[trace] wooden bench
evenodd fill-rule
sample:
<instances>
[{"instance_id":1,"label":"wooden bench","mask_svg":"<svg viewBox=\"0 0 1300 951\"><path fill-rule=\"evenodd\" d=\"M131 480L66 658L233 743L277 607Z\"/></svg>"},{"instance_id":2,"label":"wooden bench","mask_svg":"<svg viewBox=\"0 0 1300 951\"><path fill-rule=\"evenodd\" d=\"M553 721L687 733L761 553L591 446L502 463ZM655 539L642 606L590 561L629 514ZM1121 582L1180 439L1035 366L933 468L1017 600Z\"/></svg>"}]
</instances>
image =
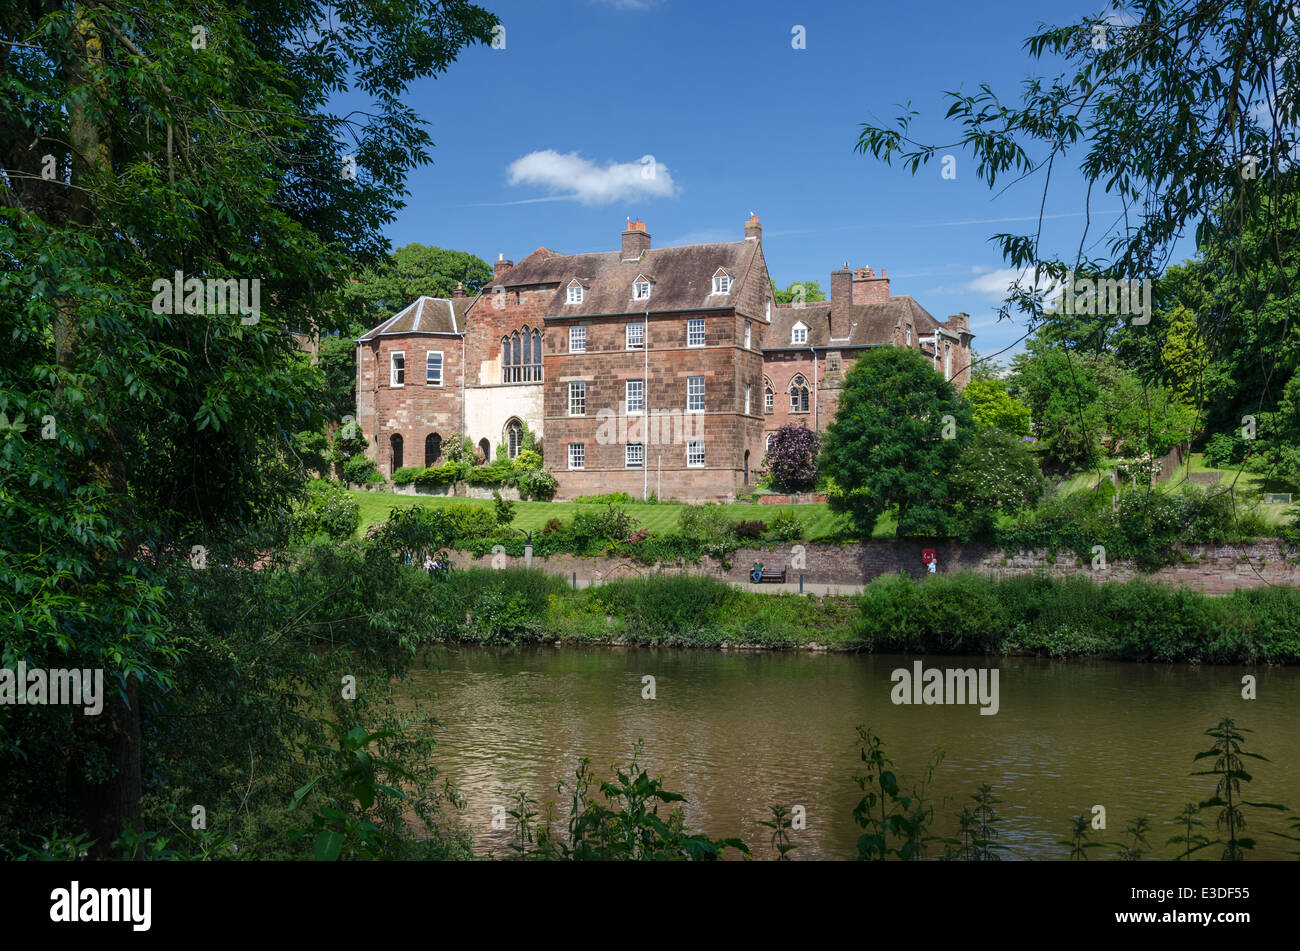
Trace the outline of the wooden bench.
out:
<instances>
[{"instance_id":1,"label":"wooden bench","mask_svg":"<svg viewBox=\"0 0 1300 951\"><path fill-rule=\"evenodd\" d=\"M754 563L754 567L751 569L750 578L752 583L785 583L787 578L787 568L782 568L779 570L766 568L760 563Z\"/></svg>"}]
</instances>

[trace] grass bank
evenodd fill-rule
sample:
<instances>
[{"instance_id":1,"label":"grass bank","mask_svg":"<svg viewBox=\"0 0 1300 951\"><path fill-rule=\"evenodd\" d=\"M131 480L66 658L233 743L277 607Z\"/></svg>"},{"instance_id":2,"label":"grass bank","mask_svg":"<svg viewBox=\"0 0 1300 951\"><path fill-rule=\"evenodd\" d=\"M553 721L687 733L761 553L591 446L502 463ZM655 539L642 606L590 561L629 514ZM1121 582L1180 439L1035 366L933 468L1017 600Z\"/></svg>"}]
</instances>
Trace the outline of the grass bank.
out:
<instances>
[{"instance_id":1,"label":"grass bank","mask_svg":"<svg viewBox=\"0 0 1300 951\"><path fill-rule=\"evenodd\" d=\"M768 523L783 511L794 511L804 523L806 540L837 538L844 533L843 522L824 504L807 504L783 506L738 503L722 506L733 521L756 520ZM350 490L349 494L359 503L361 518L357 535L362 535L371 526L385 522L391 509L419 505L431 508L439 508L455 502L491 509L492 501L427 495L407 495L385 492L369 492ZM514 504L515 518L510 527L530 531L540 530L552 517L568 523L577 512L598 510L596 506L585 503L520 501ZM662 534L676 533L684 504L669 502L653 504L632 502L618 505L643 529ZM890 517L881 517L872 537L893 538L897 523Z\"/></svg>"},{"instance_id":2,"label":"grass bank","mask_svg":"<svg viewBox=\"0 0 1300 951\"><path fill-rule=\"evenodd\" d=\"M623 580L575 591L560 578L538 571L472 569L421 586L427 601L420 607L424 640L513 645L551 642L716 647L727 645L780 649L806 647L900 653L1025 655L1197 663L1300 663L1300 591L1289 588L1259 589L1215 597L1141 581L1096 584L1087 579L1056 579L1043 575L993 581L982 576L957 574L916 581L900 576L879 577L860 596L824 597L751 593L710 578L669 574Z\"/></svg>"}]
</instances>

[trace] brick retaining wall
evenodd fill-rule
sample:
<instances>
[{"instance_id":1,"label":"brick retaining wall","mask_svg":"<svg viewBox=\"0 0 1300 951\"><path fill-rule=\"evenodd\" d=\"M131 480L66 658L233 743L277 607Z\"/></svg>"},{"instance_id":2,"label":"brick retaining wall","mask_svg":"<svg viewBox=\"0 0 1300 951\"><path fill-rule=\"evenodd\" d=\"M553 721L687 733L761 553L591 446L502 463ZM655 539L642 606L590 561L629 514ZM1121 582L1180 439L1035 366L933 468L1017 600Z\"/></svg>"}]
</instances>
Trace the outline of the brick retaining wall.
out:
<instances>
[{"instance_id":1,"label":"brick retaining wall","mask_svg":"<svg viewBox=\"0 0 1300 951\"><path fill-rule=\"evenodd\" d=\"M597 582L623 576L671 572L706 574L730 581L746 582L752 562L760 561L770 568L789 567L789 582L797 583L801 573L808 584L861 585L881 575L901 571L916 579L927 574L920 557L924 547L936 549L939 574L962 570L984 573L993 579L1042 572L1058 577L1082 574L1099 581L1120 581L1141 578L1189 587L1210 594L1228 594L1235 590L1277 584L1300 585L1300 565L1287 560L1289 555L1278 540L1267 540L1246 546L1182 546L1187 560L1148 574L1127 562L1110 562L1105 570L1093 570L1088 559L1081 565L1069 552L1061 551L1053 562L1045 551L1012 553L975 546L909 540L900 542L878 541L840 545L809 544L740 549L732 554L729 569L707 556L698 564L647 566L633 560L603 557L587 558L565 555L533 558L533 567L570 578L576 573L581 581ZM476 558L465 551L452 556L458 567L491 567L491 555ZM507 565L522 568L522 557L508 557ZM803 567L797 567L798 549L802 549Z\"/></svg>"}]
</instances>

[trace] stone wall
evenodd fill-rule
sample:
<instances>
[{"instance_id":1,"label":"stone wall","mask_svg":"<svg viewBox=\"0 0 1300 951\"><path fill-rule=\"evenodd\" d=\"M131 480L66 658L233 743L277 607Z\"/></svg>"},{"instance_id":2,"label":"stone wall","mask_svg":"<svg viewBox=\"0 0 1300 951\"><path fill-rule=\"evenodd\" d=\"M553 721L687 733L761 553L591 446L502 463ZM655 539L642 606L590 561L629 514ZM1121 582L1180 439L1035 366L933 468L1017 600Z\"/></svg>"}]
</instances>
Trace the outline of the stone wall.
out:
<instances>
[{"instance_id":1,"label":"stone wall","mask_svg":"<svg viewBox=\"0 0 1300 951\"><path fill-rule=\"evenodd\" d=\"M580 582L597 582L623 576L673 572L711 575L727 581L746 582L752 562L761 562L769 568L789 567L788 583L797 584L801 575L809 584L862 585L881 575L902 572L918 580L927 574L921 555L924 548L936 549L939 574L962 570L977 572L996 579L1042 572L1058 577L1085 575L1097 581L1122 581L1140 578L1197 589L1207 594L1228 594L1236 590L1277 584L1300 585L1300 565L1287 560L1289 555L1275 539L1246 546L1185 546L1187 560L1147 574L1129 563L1112 562L1103 570L1093 570L1088 560L1082 565L1065 551L1052 560L1046 552L1004 552L981 547L908 540L900 542L884 541L842 545L808 544L739 549L731 556L728 569L706 556L699 565L684 564L653 567L622 558L582 558L566 555L533 558L533 567L571 579L575 571ZM452 557L458 566L491 567L491 555L477 558L461 551ZM804 560L802 569L791 565L801 548ZM523 558L509 558L510 567L522 566Z\"/></svg>"}]
</instances>

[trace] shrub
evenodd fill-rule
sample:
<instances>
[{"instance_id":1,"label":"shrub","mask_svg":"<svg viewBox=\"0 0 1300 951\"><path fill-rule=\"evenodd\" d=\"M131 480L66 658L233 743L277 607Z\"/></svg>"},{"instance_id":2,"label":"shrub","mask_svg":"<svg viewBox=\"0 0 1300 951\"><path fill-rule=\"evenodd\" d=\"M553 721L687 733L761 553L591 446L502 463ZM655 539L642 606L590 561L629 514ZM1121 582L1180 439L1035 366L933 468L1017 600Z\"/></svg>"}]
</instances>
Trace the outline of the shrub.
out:
<instances>
[{"instance_id":1,"label":"shrub","mask_svg":"<svg viewBox=\"0 0 1300 951\"><path fill-rule=\"evenodd\" d=\"M627 504L632 501L630 495L625 492L618 492L592 496L582 496L576 497L573 501L578 504Z\"/></svg>"},{"instance_id":2,"label":"shrub","mask_svg":"<svg viewBox=\"0 0 1300 951\"><path fill-rule=\"evenodd\" d=\"M623 617L626 623L625 637L645 643L678 642L704 634L707 641L709 633L720 633L728 604L734 600L736 594L730 585L712 578L681 574L666 574L653 577L621 579L601 586L593 597L605 611Z\"/></svg>"},{"instance_id":3,"label":"shrub","mask_svg":"<svg viewBox=\"0 0 1300 951\"><path fill-rule=\"evenodd\" d=\"M793 541L801 539L804 534L804 528L801 518L791 509L782 509L767 526L767 537L774 541Z\"/></svg>"},{"instance_id":4,"label":"shrub","mask_svg":"<svg viewBox=\"0 0 1300 951\"><path fill-rule=\"evenodd\" d=\"M552 517L546 523L543 529L543 533L549 535L556 534L562 530L562 524L560 518Z\"/></svg>"},{"instance_id":5,"label":"shrub","mask_svg":"<svg viewBox=\"0 0 1300 951\"><path fill-rule=\"evenodd\" d=\"M492 511L486 507L457 501L448 505L439 510L444 521L448 540L464 540L488 537L494 533L497 527L496 519Z\"/></svg>"},{"instance_id":6,"label":"shrub","mask_svg":"<svg viewBox=\"0 0 1300 951\"><path fill-rule=\"evenodd\" d=\"M378 482L384 481L373 460L363 455L354 455L342 463L342 474L344 481L348 484L366 485Z\"/></svg>"},{"instance_id":7,"label":"shrub","mask_svg":"<svg viewBox=\"0 0 1300 951\"><path fill-rule=\"evenodd\" d=\"M462 467L455 463L448 463L443 465L425 468L415 477L415 483L417 487L434 488L449 485L459 480L462 474Z\"/></svg>"},{"instance_id":8,"label":"shrub","mask_svg":"<svg viewBox=\"0 0 1300 951\"><path fill-rule=\"evenodd\" d=\"M509 483L512 473L508 465L492 464L494 465L475 466L470 469L466 479L469 484L477 486L498 486Z\"/></svg>"},{"instance_id":9,"label":"shrub","mask_svg":"<svg viewBox=\"0 0 1300 951\"><path fill-rule=\"evenodd\" d=\"M408 485L414 483L418 475L424 471L422 466L404 466L395 471L392 476L392 481L394 485Z\"/></svg>"},{"instance_id":10,"label":"shrub","mask_svg":"<svg viewBox=\"0 0 1300 951\"><path fill-rule=\"evenodd\" d=\"M760 520L750 520L737 523L734 527L734 531L737 537L744 540L758 540L762 538L767 528L766 524Z\"/></svg>"},{"instance_id":11,"label":"shrub","mask_svg":"<svg viewBox=\"0 0 1300 951\"><path fill-rule=\"evenodd\" d=\"M530 449L522 449L518 454L513 463L515 469L522 471L529 471L541 469L543 462L541 455L535 451Z\"/></svg>"},{"instance_id":12,"label":"shrub","mask_svg":"<svg viewBox=\"0 0 1300 951\"><path fill-rule=\"evenodd\" d=\"M768 446L764 462L773 485L785 492L796 492L811 489L817 480L817 460L820 444L819 436L802 425L786 424L774 433Z\"/></svg>"},{"instance_id":13,"label":"shrub","mask_svg":"<svg viewBox=\"0 0 1300 951\"><path fill-rule=\"evenodd\" d=\"M538 469L519 473L516 480L521 497L543 501L550 501L559 487L556 479L548 470Z\"/></svg>"},{"instance_id":14,"label":"shrub","mask_svg":"<svg viewBox=\"0 0 1300 951\"><path fill-rule=\"evenodd\" d=\"M503 498L497 490L493 490L493 496L494 500L493 509L496 522L498 525L504 527L509 525L513 520L515 516L514 507L514 502Z\"/></svg>"},{"instance_id":15,"label":"shrub","mask_svg":"<svg viewBox=\"0 0 1300 951\"><path fill-rule=\"evenodd\" d=\"M290 537L294 540L308 540L323 534L335 541L347 539L355 533L360 523L360 505L341 485L324 480L313 480L307 484L306 498L295 507L290 517Z\"/></svg>"},{"instance_id":16,"label":"shrub","mask_svg":"<svg viewBox=\"0 0 1300 951\"><path fill-rule=\"evenodd\" d=\"M724 557L736 548L737 542L734 523L728 517L723 506L716 502L684 506L679 516L679 529L681 535L696 542L702 551L718 558Z\"/></svg>"},{"instance_id":17,"label":"shrub","mask_svg":"<svg viewBox=\"0 0 1300 951\"><path fill-rule=\"evenodd\" d=\"M1203 463L1210 468L1229 468L1239 465L1245 457L1246 442L1235 435L1220 433L1212 436L1208 439L1204 447Z\"/></svg>"}]
</instances>

